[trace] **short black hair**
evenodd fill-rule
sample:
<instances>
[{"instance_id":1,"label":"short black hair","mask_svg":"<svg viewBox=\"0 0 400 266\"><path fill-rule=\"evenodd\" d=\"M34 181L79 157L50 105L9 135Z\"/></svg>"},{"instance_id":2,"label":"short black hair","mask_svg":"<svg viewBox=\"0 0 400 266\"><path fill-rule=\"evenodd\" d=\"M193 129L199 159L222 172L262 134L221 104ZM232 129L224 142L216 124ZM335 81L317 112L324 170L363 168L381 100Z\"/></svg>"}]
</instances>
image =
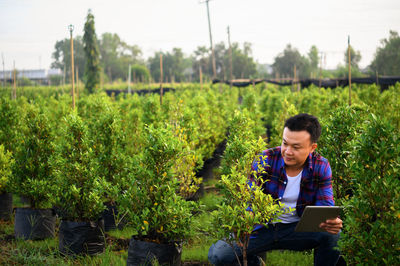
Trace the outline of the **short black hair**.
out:
<instances>
[{"instance_id":1,"label":"short black hair","mask_svg":"<svg viewBox=\"0 0 400 266\"><path fill-rule=\"evenodd\" d=\"M318 140L321 134L321 127L317 117L310 115L306 113L302 113L291 117L285 121L284 128L287 127L289 130L294 131L301 131L305 130L306 131L310 134L311 138L311 143L316 143Z\"/></svg>"}]
</instances>

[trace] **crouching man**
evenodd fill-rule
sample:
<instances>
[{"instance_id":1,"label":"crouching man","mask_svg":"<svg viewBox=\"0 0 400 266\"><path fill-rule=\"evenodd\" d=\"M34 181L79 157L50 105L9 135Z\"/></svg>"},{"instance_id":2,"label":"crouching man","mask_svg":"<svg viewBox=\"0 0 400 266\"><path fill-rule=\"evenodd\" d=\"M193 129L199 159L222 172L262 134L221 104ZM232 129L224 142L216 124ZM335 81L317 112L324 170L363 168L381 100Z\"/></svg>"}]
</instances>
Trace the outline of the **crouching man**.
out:
<instances>
[{"instance_id":1,"label":"crouching man","mask_svg":"<svg viewBox=\"0 0 400 266\"><path fill-rule=\"evenodd\" d=\"M321 127L316 117L308 114L299 114L285 121L281 146L262 151L262 155L266 155L265 168L265 183L261 184L265 193L271 194L273 198L277 199L287 207L291 207L295 211L278 217L282 222L271 224L266 227L256 224L248 246L248 259L249 265L258 263L257 254L268 250L281 249L301 251L316 248L314 255L314 265L335 265L339 258L339 252L336 247L343 221L338 217L319 224L325 232L295 232L295 228L306 206L310 205L321 206L330 206L334 205L332 186L332 176L331 169L327 160L316 152L317 142L321 133ZM235 252L230 245L220 240L210 247L208 257L210 262L215 265L235 265L236 257ZM256 161L252 164L254 169L261 167ZM235 247L236 252L240 252L240 248Z\"/></svg>"}]
</instances>

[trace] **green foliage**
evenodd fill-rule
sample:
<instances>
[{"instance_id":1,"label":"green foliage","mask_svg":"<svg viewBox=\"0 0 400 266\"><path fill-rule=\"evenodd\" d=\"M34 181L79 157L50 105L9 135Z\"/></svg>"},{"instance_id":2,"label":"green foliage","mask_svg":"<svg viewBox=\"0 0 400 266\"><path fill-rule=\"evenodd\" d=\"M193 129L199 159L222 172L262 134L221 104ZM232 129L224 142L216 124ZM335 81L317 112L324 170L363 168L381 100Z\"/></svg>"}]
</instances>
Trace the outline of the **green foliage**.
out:
<instances>
[{"instance_id":1,"label":"green foliage","mask_svg":"<svg viewBox=\"0 0 400 266\"><path fill-rule=\"evenodd\" d=\"M94 16L89 9L87 17L84 28L84 32L83 41L86 61L85 68L85 86L89 93L92 93L96 91L100 82L100 71L101 73L99 56L100 56L95 30L94 21Z\"/></svg>"},{"instance_id":2,"label":"green foliage","mask_svg":"<svg viewBox=\"0 0 400 266\"><path fill-rule=\"evenodd\" d=\"M54 48L54 52L52 53L52 57L54 60L51 65L52 68L56 68L60 69L65 72L65 76L66 82L71 83L71 50L70 39L65 38L65 39L56 42ZM79 77L82 77L84 73L85 61L85 55L83 42L82 37L78 35L73 38L74 56L74 65L78 72ZM60 80L52 80L52 84L60 85ZM54 81L59 81L55 84Z\"/></svg>"},{"instance_id":3,"label":"green foliage","mask_svg":"<svg viewBox=\"0 0 400 266\"><path fill-rule=\"evenodd\" d=\"M368 126L357 142L353 168L356 188L353 198L348 202L344 219L344 232L339 242L340 247L344 254L348 263L354 265L397 265L400 259L400 146L399 131L383 119L371 115Z\"/></svg>"},{"instance_id":4,"label":"green foliage","mask_svg":"<svg viewBox=\"0 0 400 266\"><path fill-rule=\"evenodd\" d=\"M318 149L323 156L327 158L331 166L333 175L333 187L336 203L338 205L340 205L353 194L355 183L352 177L351 170L351 166L354 160L351 155L353 153L356 139L363 130L366 112L365 108L354 105L352 107L344 106L338 108L331 112L331 114L321 122L322 128L321 138L318 144Z\"/></svg>"},{"instance_id":5,"label":"green foliage","mask_svg":"<svg viewBox=\"0 0 400 266\"><path fill-rule=\"evenodd\" d=\"M13 192L19 195L27 197L30 201L32 208L47 208L51 207L50 200L53 196L52 194L55 185L53 179L52 170L48 160L54 151L54 134L46 114L42 112L36 106L30 105L22 122L23 126L19 136L18 145L14 156L15 160L15 164L12 177L9 182Z\"/></svg>"},{"instance_id":6,"label":"green foliage","mask_svg":"<svg viewBox=\"0 0 400 266\"><path fill-rule=\"evenodd\" d=\"M283 106L282 104L283 109L281 113L277 114L272 122L271 127L272 125L271 132L272 136L271 139L270 143L269 143L271 147L278 146L282 143L282 140L283 126L285 122L288 118L297 114L298 114L298 112L295 106L289 102L285 97L283 100Z\"/></svg>"},{"instance_id":7,"label":"green foliage","mask_svg":"<svg viewBox=\"0 0 400 266\"><path fill-rule=\"evenodd\" d=\"M8 192L8 188L9 178L11 175L11 171L14 161L11 156L11 152L5 150L3 145L0 145L0 194Z\"/></svg>"},{"instance_id":8,"label":"green foliage","mask_svg":"<svg viewBox=\"0 0 400 266\"><path fill-rule=\"evenodd\" d=\"M87 127L80 117L76 113L72 113L65 118L62 127L61 136L58 141L54 155L51 159L51 163L54 168L54 176L57 187L55 194L56 207L60 209L62 218L66 220L79 221L90 221L97 220L104 209L105 196L105 188L110 186L103 176L99 176L98 164L95 151L93 150Z\"/></svg>"},{"instance_id":9,"label":"green foliage","mask_svg":"<svg viewBox=\"0 0 400 266\"><path fill-rule=\"evenodd\" d=\"M168 126L157 128L151 125L146 128L146 134L145 145L142 153L136 156L132 177L126 180L126 191L120 195L119 202L123 211L128 213L128 221L138 232L140 238L164 243L183 240L190 232L191 219L192 219L193 202L186 201L175 192L179 190L179 184L174 172L174 163L182 151L182 143L173 135L172 128Z\"/></svg>"},{"instance_id":10,"label":"green foliage","mask_svg":"<svg viewBox=\"0 0 400 266\"><path fill-rule=\"evenodd\" d=\"M132 77L133 82L148 82L150 79L150 73L147 67L143 65L137 64L131 66L131 70L133 78Z\"/></svg>"},{"instance_id":11,"label":"green foliage","mask_svg":"<svg viewBox=\"0 0 400 266\"><path fill-rule=\"evenodd\" d=\"M310 75L310 64L309 59L301 55L297 49L288 44L282 53L275 57L273 65L272 65L274 73L283 77L294 77L294 66L296 66L297 72L296 74L297 78L308 78Z\"/></svg>"},{"instance_id":12,"label":"green foliage","mask_svg":"<svg viewBox=\"0 0 400 266\"><path fill-rule=\"evenodd\" d=\"M128 165L129 157L125 154L126 148L126 135L122 127L122 120L118 110L114 106L111 102L110 98L103 94L99 95L95 94L85 98L85 102L81 102L82 108L77 109L82 113L82 117L85 117L85 122L88 128L91 144L97 165L98 176L103 176L109 186L105 188L107 201L113 202L121 190L121 179L126 177L129 170Z\"/></svg>"},{"instance_id":13,"label":"green foliage","mask_svg":"<svg viewBox=\"0 0 400 266\"><path fill-rule=\"evenodd\" d=\"M12 152L14 152L16 147L16 139L20 124L19 124L22 114L21 110L18 106L18 102L7 99L9 98L2 97L0 100L0 114L1 112L0 121L0 145L3 145L5 150Z\"/></svg>"},{"instance_id":14,"label":"green foliage","mask_svg":"<svg viewBox=\"0 0 400 266\"><path fill-rule=\"evenodd\" d=\"M99 50L101 57L101 64L110 81L117 80L117 79L126 80L128 74L128 70L129 64L134 64L140 62L139 56L141 52L140 48L136 45L129 45L125 42L115 33L109 33L107 32L102 34L101 38L99 41Z\"/></svg>"},{"instance_id":15,"label":"green foliage","mask_svg":"<svg viewBox=\"0 0 400 266\"><path fill-rule=\"evenodd\" d=\"M382 47L378 47L376 51L375 56L371 64L371 69L375 75L377 73L380 75L393 75L391 76L399 75L400 71L400 37L397 31L392 31L391 29L389 38L381 40Z\"/></svg>"},{"instance_id":16,"label":"green foliage","mask_svg":"<svg viewBox=\"0 0 400 266\"><path fill-rule=\"evenodd\" d=\"M257 163L259 166L257 170L252 170L252 163L256 154L265 149L265 143L260 137L257 141L253 134L243 130L244 124L249 123L245 114L236 113L231 123L231 129L224 155L223 172L220 183L224 197L224 202L212 213L213 221L213 227L212 231L216 238L228 239L228 242L234 242L242 249L244 262L246 259L246 252L251 232L256 224L261 224L266 225L270 222L276 221L277 217L283 213L287 212L278 201L274 200L272 196L263 192L261 186L256 185L267 181L262 179L264 156L257 156Z\"/></svg>"}]
</instances>

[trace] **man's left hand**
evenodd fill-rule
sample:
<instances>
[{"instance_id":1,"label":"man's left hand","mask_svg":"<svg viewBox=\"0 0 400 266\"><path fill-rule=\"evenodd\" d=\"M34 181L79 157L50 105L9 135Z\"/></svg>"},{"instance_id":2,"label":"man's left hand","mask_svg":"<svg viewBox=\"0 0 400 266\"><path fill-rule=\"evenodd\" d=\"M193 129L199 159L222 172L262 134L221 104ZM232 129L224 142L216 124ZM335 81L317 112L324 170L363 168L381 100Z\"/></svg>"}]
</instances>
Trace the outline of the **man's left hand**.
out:
<instances>
[{"instance_id":1,"label":"man's left hand","mask_svg":"<svg viewBox=\"0 0 400 266\"><path fill-rule=\"evenodd\" d=\"M335 219L329 219L324 223L322 223L318 226L323 229L329 233L333 234L337 234L341 231L342 227L342 220L338 217Z\"/></svg>"}]
</instances>

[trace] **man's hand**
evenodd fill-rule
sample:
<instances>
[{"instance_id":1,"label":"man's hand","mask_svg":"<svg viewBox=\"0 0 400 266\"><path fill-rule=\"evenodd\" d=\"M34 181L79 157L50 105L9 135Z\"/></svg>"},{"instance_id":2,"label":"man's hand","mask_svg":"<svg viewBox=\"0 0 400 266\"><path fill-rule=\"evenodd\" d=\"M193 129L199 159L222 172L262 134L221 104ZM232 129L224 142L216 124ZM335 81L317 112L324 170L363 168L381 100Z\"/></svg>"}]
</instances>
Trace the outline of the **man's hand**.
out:
<instances>
[{"instance_id":1,"label":"man's hand","mask_svg":"<svg viewBox=\"0 0 400 266\"><path fill-rule=\"evenodd\" d=\"M322 223L318 226L323 229L329 233L334 234L338 234L342 228L342 220L338 217L335 219L329 219L324 223Z\"/></svg>"}]
</instances>

